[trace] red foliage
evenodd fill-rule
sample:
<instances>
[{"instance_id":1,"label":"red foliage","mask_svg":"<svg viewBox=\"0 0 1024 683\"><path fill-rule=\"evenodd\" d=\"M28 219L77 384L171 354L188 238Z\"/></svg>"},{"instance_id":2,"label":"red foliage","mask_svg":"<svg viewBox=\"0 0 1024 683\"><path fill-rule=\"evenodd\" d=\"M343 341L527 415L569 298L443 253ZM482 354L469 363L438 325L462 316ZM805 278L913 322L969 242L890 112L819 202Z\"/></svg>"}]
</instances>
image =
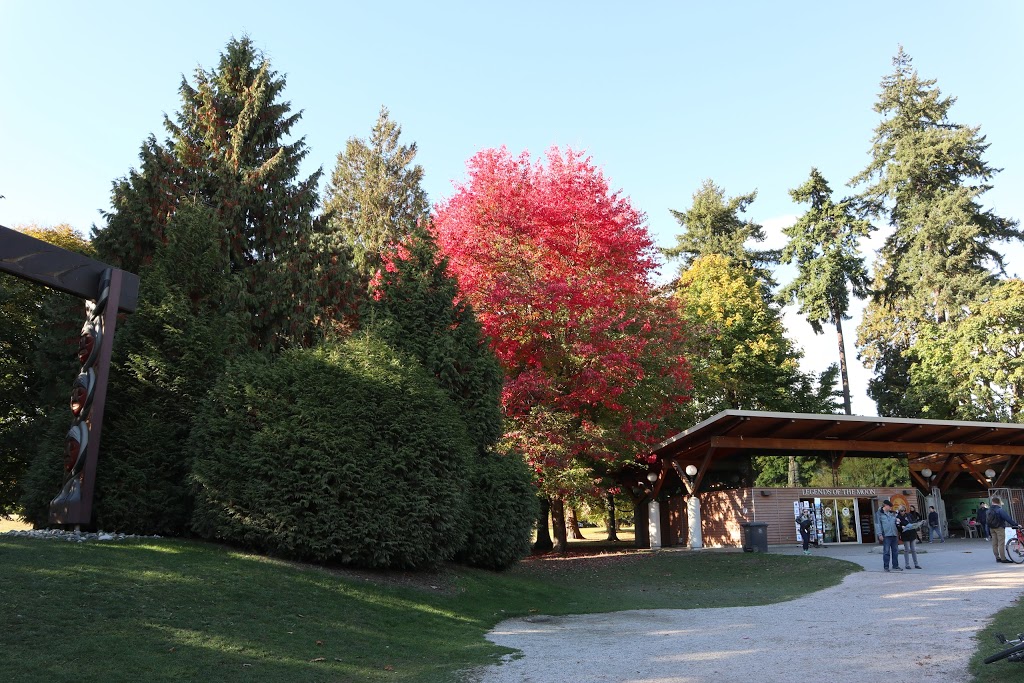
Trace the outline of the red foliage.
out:
<instances>
[{"instance_id":1,"label":"red foliage","mask_svg":"<svg viewBox=\"0 0 1024 683\"><path fill-rule=\"evenodd\" d=\"M510 435L538 467L560 467L573 457L628 459L673 428L662 421L686 400L689 383L678 320L669 303L653 296L651 277L656 264L655 249L644 224L644 216L633 208L628 199L611 190L601 172L581 153L551 149L546 163L532 163L527 152L514 159L504 148L481 151L468 162L469 177L452 198L435 207L434 232L465 297L471 302L508 376L503 396L504 410L513 423Z\"/></svg>"}]
</instances>

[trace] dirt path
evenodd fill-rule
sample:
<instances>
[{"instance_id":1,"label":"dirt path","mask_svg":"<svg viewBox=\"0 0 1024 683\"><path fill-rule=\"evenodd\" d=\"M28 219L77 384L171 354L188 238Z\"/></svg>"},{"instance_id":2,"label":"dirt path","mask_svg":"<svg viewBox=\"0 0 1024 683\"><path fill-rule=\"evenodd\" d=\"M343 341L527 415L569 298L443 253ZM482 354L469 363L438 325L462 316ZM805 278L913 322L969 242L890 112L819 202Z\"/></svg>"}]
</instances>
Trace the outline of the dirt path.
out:
<instances>
[{"instance_id":1,"label":"dirt path","mask_svg":"<svg viewBox=\"0 0 1024 683\"><path fill-rule=\"evenodd\" d=\"M679 683L813 680L817 683L846 683L852 680L912 680L916 683L955 683L969 680L966 665L975 648L973 637L994 613L1024 593L1024 566L996 564L987 541L961 540L924 546L920 559L924 569L883 574L881 556L865 547L825 549L819 553L860 563L868 570L850 575L840 585L790 602L760 607L682 610L638 611L567 617L532 617L501 622L487 639L522 652L520 658L509 657L504 664L473 671L467 679L480 683ZM772 552L794 552L788 548L772 548ZM814 571L815 562L808 562L808 571Z\"/></svg>"}]
</instances>

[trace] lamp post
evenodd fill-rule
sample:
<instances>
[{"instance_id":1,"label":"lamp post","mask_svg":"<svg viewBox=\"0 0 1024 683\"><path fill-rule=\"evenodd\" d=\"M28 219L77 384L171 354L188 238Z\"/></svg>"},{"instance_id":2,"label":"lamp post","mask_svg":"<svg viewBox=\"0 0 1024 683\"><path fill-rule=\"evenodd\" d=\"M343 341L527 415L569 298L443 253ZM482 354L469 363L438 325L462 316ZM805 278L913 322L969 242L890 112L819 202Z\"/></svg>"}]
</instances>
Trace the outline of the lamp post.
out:
<instances>
[{"instance_id":1,"label":"lamp post","mask_svg":"<svg viewBox=\"0 0 1024 683\"><path fill-rule=\"evenodd\" d=\"M694 480L698 472L697 467L692 464L686 466L685 473L684 484L688 492L687 501L687 511L689 546L692 549L699 549L703 547L702 541L701 522L700 501L695 489Z\"/></svg>"}]
</instances>

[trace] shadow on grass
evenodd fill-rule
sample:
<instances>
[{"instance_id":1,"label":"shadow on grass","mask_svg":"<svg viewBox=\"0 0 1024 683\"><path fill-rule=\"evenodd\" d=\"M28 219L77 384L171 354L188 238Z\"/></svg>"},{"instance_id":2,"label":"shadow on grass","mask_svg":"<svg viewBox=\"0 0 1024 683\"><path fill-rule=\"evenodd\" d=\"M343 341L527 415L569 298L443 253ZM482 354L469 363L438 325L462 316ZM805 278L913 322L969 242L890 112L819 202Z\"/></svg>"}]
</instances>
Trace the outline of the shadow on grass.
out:
<instances>
[{"instance_id":1,"label":"shadow on grass","mask_svg":"<svg viewBox=\"0 0 1024 683\"><path fill-rule=\"evenodd\" d=\"M63 541L0 537L0 571L5 578L0 620L6 627L0 681L118 681L205 680L230 681L450 681L459 670L494 662L507 651L485 641L484 634L502 619L537 612L568 614L643 608L757 604L789 599L832 584L859 567L821 558L816 566L834 563L833 571L806 572L808 558L741 554L620 552L618 548L563 557L534 557L503 573L456 567L425 575L341 571L264 558L205 543L173 540L74 544Z\"/></svg>"}]
</instances>

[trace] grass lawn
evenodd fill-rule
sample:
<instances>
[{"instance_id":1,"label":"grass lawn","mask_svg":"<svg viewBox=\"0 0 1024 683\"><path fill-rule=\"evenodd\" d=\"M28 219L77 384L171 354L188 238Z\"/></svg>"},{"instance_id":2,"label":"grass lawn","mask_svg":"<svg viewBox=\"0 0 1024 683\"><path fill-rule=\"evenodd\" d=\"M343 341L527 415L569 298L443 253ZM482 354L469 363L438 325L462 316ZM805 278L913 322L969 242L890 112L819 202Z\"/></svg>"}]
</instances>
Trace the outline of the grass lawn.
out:
<instances>
[{"instance_id":1,"label":"grass lawn","mask_svg":"<svg viewBox=\"0 0 1024 683\"><path fill-rule=\"evenodd\" d=\"M612 551L596 555L533 558L502 574L453 566L435 574L380 573L337 571L277 561L199 542L159 539L86 544L0 536L0 573L2 577L0 681L88 682L182 680L237 681L455 681L460 670L496 661L506 651L487 642L483 635L501 619L532 613L563 614L663 607L678 608L764 604L793 598L833 584L858 566L830 559L715 551L658 553Z\"/></svg>"},{"instance_id":2,"label":"grass lawn","mask_svg":"<svg viewBox=\"0 0 1024 683\"><path fill-rule=\"evenodd\" d=\"M1002 633L1008 638L1015 638L1017 634L1024 633L1024 601L1018 600L1012 605L1002 610L994 616L993 622L978 635L978 649L970 664L970 672L975 675L974 683L1020 683L1024 678L1024 663L1008 662L1006 659L986 665L982 662L986 657L1007 647L998 643L995 634Z\"/></svg>"}]
</instances>

